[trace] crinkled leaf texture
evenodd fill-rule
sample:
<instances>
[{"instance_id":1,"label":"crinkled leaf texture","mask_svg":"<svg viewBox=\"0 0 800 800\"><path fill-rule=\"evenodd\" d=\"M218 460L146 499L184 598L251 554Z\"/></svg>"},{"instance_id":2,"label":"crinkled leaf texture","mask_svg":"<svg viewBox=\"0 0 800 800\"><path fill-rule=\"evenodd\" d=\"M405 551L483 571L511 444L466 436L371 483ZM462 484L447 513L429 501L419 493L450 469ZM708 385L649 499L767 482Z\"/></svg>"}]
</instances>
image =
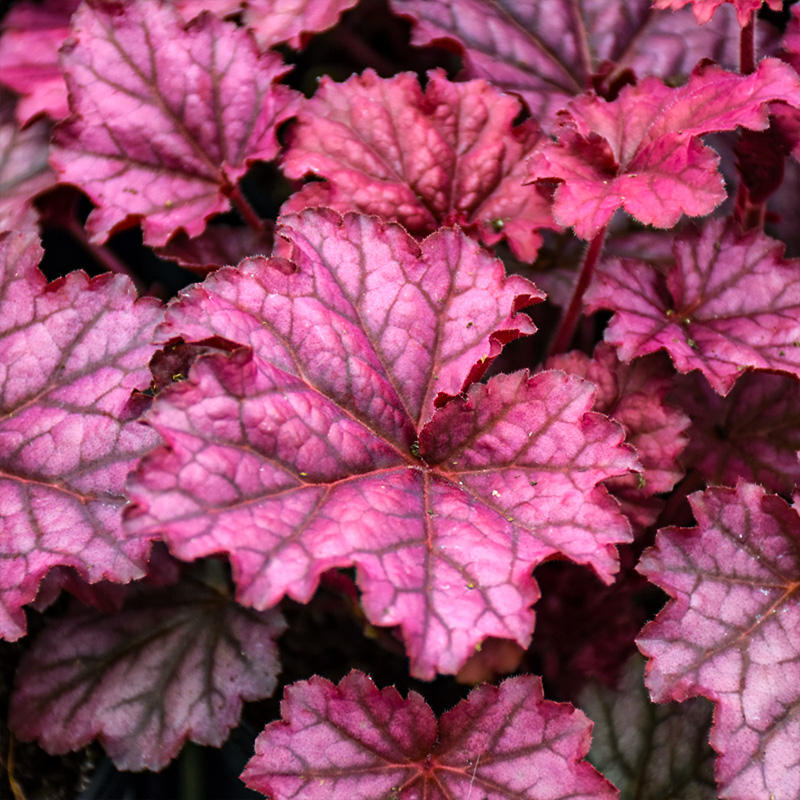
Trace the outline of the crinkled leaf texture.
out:
<instances>
[{"instance_id":1,"label":"crinkled leaf texture","mask_svg":"<svg viewBox=\"0 0 800 800\"><path fill-rule=\"evenodd\" d=\"M665 348L680 372L700 370L717 393L725 396L746 369L766 369L800 375L800 271L796 260L783 260L784 245L756 230L741 235L734 220L710 219L700 231L691 231L676 238L674 245L675 264L665 275L653 266L641 261L614 259L604 264L584 297L588 311L604 308L617 311L606 330L605 340L618 348L619 357L625 361Z\"/></svg>"},{"instance_id":2,"label":"crinkled leaf texture","mask_svg":"<svg viewBox=\"0 0 800 800\"><path fill-rule=\"evenodd\" d=\"M0 38L0 80L5 85L22 95L16 111L17 120L21 123L27 122L37 115L45 113L56 120L65 119L69 114L66 84L58 64L58 51L68 36L70 19L81 0L47 0L39 4L27 0L14 6L4 18Z\"/></svg>"},{"instance_id":3,"label":"crinkled leaf texture","mask_svg":"<svg viewBox=\"0 0 800 800\"><path fill-rule=\"evenodd\" d=\"M443 229L419 244L397 225L366 216L315 210L283 218L284 250L295 261L254 259L218 272L173 303L160 337L183 336L187 341L226 340L246 346L231 354L200 357L186 381L160 392L148 421L168 442L143 463L129 489L138 506L127 519L132 534L165 536L173 552L187 560L218 551L230 553L240 601L264 609L286 594L308 601L323 570L357 564L365 611L374 625L401 625L415 675L431 678L435 672L456 672L481 640L491 635L527 645L534 621L530 609L538 594L529 574L534 565L559 553L592 567L607 581L617 566L614 543L629 539L629 527L599 482L638 466L619 425L591 412L593 385L558 372L499 376L451 401L479 377L507 341L535 330L518 309L542 298L535 286L521 277L504 278L502 265L458 230Z\"/></svg>"},{"instance_id":4,"label":"crinkled leaf texture","mask_svg":"<svg viewBox=\"0 0 800 800\"><path fill-rule=\"evenodd\" d=\"M663 800L670 798L685 800L718 800L713 770L714 754L707 741L712 719L711 706L706 700L697 698L680 704L656 705L651 703L643 680L644 660L638 654L630 659L617 686L613 689L595 682L581 693L578 705L593 721L592 746L587 759L620 790L620 800Z\"/></svg>"},{"instance_id":5,"label":"crinkled leaf texture","mask_svg":"<svg viewBox=\"0 0 800 800\"><path fill-rule=\"evenodd\" d=\"M699 24L706 24L712 17L717 9L726 2L732 3L735 8L740 26L744 27L763 4L762 0L653 0L653 6L658 9L669 9L675 11L683 8L691 3L692 10ZM782 0L766 0L767 5L775 11L781 11L783 6Z\"/></svg>"},{"instance_id":6,"label":"crinkled leaf texture","mask_svg":"<svg viewBox=\"0 0 800 800\"><path fill-rule=\"evenodd\" d=\"M52 566L73 566L86 581L108 580L123 582L142 575L142 561L148 549L147 541L126 539L122 531L121 510L125 502L124 481L137 460L159 441L156 433L136 420L148 399L131 394L150 385L148 363L156 348L150 343L163 311L154 299L136 300L136 292L127 277L106 274L92 280L78 271L48 285L37 266L43 252L35 236L9 233L0 237L0 530L0 636L14 640L25 632L22 606L34 599L40 581Z\"/></svg>"},{"instance_id":7,"label":"crinkled leaf texture","mask_svg":"<svg viewBox=\"0 0 800 800\"><path fill-rule=\"evenodd\" d=\"M522 182L527 173L525 162L543 135L532 119L513 127L521 103L481 80L462 83L449 82L442 71L431 72L424 93L415 75L407 72L385 80L368 70L340 85L324 77L314 97L302 106L282 166L289 177L299 178L310 173L329 179L329 183L311 183L285 203L283 211L299 211L314 205L372 213L400 222L415 236L427 235L440 226L458 224L490 244L506 237L520 260L533 261L541 243L539 228L554 228L549 199L544 193L527 194Z\"/></svg>"},{"instance_id":8,"label":"crinkled leaf texture","mask_svg":"<svg viewBox=\"0 0 800 800\"><path fill-rule=\"evenodd\" d=\"M577 98L560 114L556 130L558 142L542 142L529 162L529 180L558 181L552 210L559 225L574 226L576 235L589 240L608 223L616 209L623 208L641 222L661 228L674 227L681 215L700 216L709 214L726 197L722 178L717 169L719 155L700 141L704 134L743 127L758 130L768 128L769 102L781 100L794 105L800 104L800 79L791 67L776 59L764 59L753 74L745 75L725 71L713 64L701 63L691 74L688 84L673 89L654 77L622 89L618 98L610 103L589 92Z\"/></svg>"},{"instance_id":9,"label":"crinkled leaf texture","mask_svg":"<svg viewBox=\"0 0 800 800\"><path fill-rule=\"evenodd\" d=\"M711 744L720 755L715 769L722 795L729 800L752 800L756 798L794 798L800 796L800 770L796 761L800 739L800 605L797 598L800 579L800 517L798 511L777 495L769 495L758 485L741 482L736 489L713 488L689 497L699 527L690 529L667 528L659 533L655 547L644 554L639 569L673 598L655 620L646 626L637 641L641 650L650 660L646 681L654 701L661 702L703 695L716 703Z\"/></svg>"},{"instance_id":10,"label":"crinkled leaf texture","mask_svg":"<svg viewBox=\"0 0 800 800\"><path fill-rule=\"evenodd\" d=\"M662 78L683 78L701 58L710 58L729 67L737 66L739 29L732 14L719 13L710 25L700 29L689 10L673 13L652 9L650 0L518 0L390 0L394 11L414 21L413 42L418 45L433 44L455 47L463 53L468 77L485 79L502 90L520 94L534 115L547 125L572 97L600 84L607 89L625 81L631 70L639 77L656 74Z\"/></svg>"},{"instance_id":11,"label":"crinkled leaf texture","mask_svg":"<svg viewBox=\"0 0 800 800\"><path fill-rule=\"evenodd\" d=\"M429 705L413 690L405 701L393 687L379 690L367 675L353 671L336 686L319 676L287 687L281 706L283 720L269 724L256 741L256 752L242 775L247 785L276 800L327 800L333 797L360 800L465 800L471 796L483 800L590 800L612 800L618 793L594 769L582 761L589 747L591 723L571 706L544 700L540 679L530 675L506 680L498 687L483 684L437 721Z\"/></svg>"},{"instance_id":12,"label":"crinkled leaf texture","mask_svg":"<svg viewBox=\"0 0 800 800\"><path fill-rule=\"evenodd\" d=\"M800 381L792 377L761 372L744 374L726 397L719 397L700 374L693 373L676 384L672 399L683 407L692 419L688 446L682 458L687 467L697 467L708 485L735 485L738 479L759 483L770 491L790 496L800 481L800 463L796 455L800 449Z\"/></svg>"},{"instance_id":13,"label":"crinkled leaf texture","mask_svg":"<svg viewBox=\"0 0 800 800\"><path fill-rule=\"evenodd\" d=\"M97 737L120 770L161 770L178 752L186 740L219 747L239 721L243 701L263 699L274 692L279 667L274 639L286 628L282 616L275 610L258 612L238 606L227 593L189 575L178 584L159 588L140 583L128 588L124 607L110 613L79 608L52 622L35 639L19 665L10 711L10 726L15 735L24 740L36 739L49 753L61 753L81 748Z\"/></svg>"},{"instance_id":14,"label":"crinkled leaf texture","mask_svg":"<svg viewBox=\"0 0 800 800\"><path fill-rule=\"evenodd\" d=\"M47 121L40 120L22 130L14 117L15 101L3 91L0 95L0 231L10 231L35 230L38 216L33 206L35 196L55 186L55 176L48 165L49 145L51 126Z\"/></svg>"},{"instance_id":15,"label":"crinkled leaf texture","mask_svg":"<svg viewBox=\"0 0 800 800\"><path fill-rule=\"evenodd\" d=\"M58 128L52 160L62 180L83 189L97 205L86 225L94 240L102 243L112 231L141 220L145 241L152 246L162 245L181 228L192 238L203 232L208 216L230 209L227 197L252 161L273 159L279 150L274 128L292 113L295 93L275 83L288 69L274 52L261 55L248 32L206 13L186 27L177 10L157 0L135 0L129 4L113 0L91 0L80 7L73 21L73 42L62 57L75 115Z\"/></svg>"}]
</instances>

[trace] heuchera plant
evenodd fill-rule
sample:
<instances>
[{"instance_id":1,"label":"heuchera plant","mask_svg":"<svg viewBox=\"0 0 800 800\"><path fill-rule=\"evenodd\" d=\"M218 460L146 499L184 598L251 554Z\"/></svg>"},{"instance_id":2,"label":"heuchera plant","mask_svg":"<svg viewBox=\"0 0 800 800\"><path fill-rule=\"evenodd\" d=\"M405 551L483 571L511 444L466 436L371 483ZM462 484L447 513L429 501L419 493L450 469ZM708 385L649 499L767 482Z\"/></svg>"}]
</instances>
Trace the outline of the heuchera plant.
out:
<instances>
[{"instance_id":1,"label":"heuchera plant","mask_svg":"<svg viewBox=\"0 0 800 800\"><path fill-rule=\"evenodd\" d=\"M560 800L564 798L800 799L800 162L800 6L750 0L278 0L18 0L0 21L0 758L0 795L27 798L263 796L272 800ZM222 749L219 758L198 759L198 745Z\"/></svg>"}]
</instances>

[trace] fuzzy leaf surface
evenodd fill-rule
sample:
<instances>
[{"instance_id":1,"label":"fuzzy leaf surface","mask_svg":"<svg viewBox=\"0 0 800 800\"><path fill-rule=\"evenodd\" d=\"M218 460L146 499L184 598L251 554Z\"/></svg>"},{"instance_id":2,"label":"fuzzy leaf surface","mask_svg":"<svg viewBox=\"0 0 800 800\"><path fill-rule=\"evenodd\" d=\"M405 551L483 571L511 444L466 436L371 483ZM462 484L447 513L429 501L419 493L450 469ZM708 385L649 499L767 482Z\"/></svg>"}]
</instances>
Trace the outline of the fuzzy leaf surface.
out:
<instances>
[{"instance_id":1,"label":"fuzzy leaf surface","mask_svg":"<svg viewBox=\"0 0 800 800\"><path fill-rule=\"evenodd\" d=\"M676 384L672 397L690 416L692 423L689 433L689 443L682 458L687 467L693 466L700 470L707 484L734 486L739 479L761 484L769 491L790 496L800 482L800 463L796 455L800 449L800 381L791 377L760 372L744 374L726 397L720 397L699 374L693 373Z\"/></svg>"},{"instance_id":2,"label":"fuzzy leaf surface","mask_svg":"<svg viewBox=\"0 0 800 800\"><path fill-rule=\"evenodd\" d=\"M169 444L145 462L129 488L138 505L128 518L130 532L140 535L164 534L174 552L189 560L214 551L230 553L241 601L264 609L286 593L305 603L312 595L323 570L357 564L365 611L375 625L401 625L416 675L457 671L478 643L488 635L527 642L533 625L529 606L538 597L529 572L536 563L558 552L591 566L607 580L617 566L613 543L629 538L628 526L599 482L636 466L619 427L591 411L592 385L559 373L502 375L441 407L443 401L466 390L500 351L501 343L533 331L530 320L516 309L540 298L534 286L520 277L504 278L502 266L460 231L444 229L419 244L397 225L354 214L342 218L331 211L309 211L286 220L281 231L296 267L291 273L285 260L252 259L235 270L222 270L187 292L171 309L160 337L184 336L187 341L226 340L248 346L231 354L200 357L186 381L160 392L149 420Z\"/></svg>"},{"instance_id":3,"label":"fuzzy leaf surface","mask_svg":"<svg viewBox=\"0 0 800 800\"><path fill-rule=\"evenodd\" d=\"M672 228L683 214L700 217L708 214L726 197L722 177L717 170L719 156L699 139L705 134L743 127L760 131L768 127L768 104L779 99L793 105L800 103L800 78L788 65L776 59L764 59L753 74L745 75L725 71L715 65L701 64L692 72L688 84L673 89L654 76L622 89L618 98L610 103L589 92L577 98L559 116L556 132L558 142L543 142L529 162L529 180L559 181L554 197L553 215L559 224L574 227L576 235L590 240L606 225L619 207L641 222L661 228Z\"/></svg>"},{"instance_id":4,"label":"fuzzy leaf surface","mask_svg":"<svg viewBox=\"0 0 800 800\"><path fill-rule=\"evenodd\" d=\"M156 348L150 342L163 311L154 299L136 300L136 292L127 277L106 274L92 280L79 271L49 284L36 267L43 253L34 235L8 233L0 237L0 469L0 524L3 534L0 550L0 636L14 640L25 632L22 606L33 600L42 577L55 565L72 566L89 583L105 579L122 582L141 576L148 543L124 539L120 514L126 501L123 490L125 478L140 456L156 444L159 436L136 421L146 398L130 396L133 390L149 386L148 362Z\"/></svg>"},{"instance_id":5,"label":"fuzzy leaf surface","mask_svg":"<svg viewBox=\"0 0 800 800\"><path fill-rule=\"evenodd\" d=\"M611 688L596 682L587 687L580 695L578 706L594 721L592 746L587 759L620 790L620 800L717 800L718 794L714 774L714 754L707 742L712 719L711 706L706 700L696 699L680 704L658 705L651 703L643 678L644 660L638 654L628 661L617 687Z\"/></svg>"},{"instance_id":6,"label":"fuzzy leaf surface","mask_svg":"<svg viewBox=\"0 0 800 800\"><path fill-rule=\"evenodd\" d=\"M62 181L74 184L86 192L97 206L86 225L94 240L101 243L115 230L141 221L146 244L163 245L180 228L191 238L203 232L208 216L230 209L227 197L252 161L273 159L279 150L274 128L291 114L295 93L275 83L287 70L277 53L260 54L248 32L206 13L187 27L175 9L160 2L93 0L81 6L73 21L74 42L62 56L76 116L60 126L52 160Z\"/></svg>"},{"instance_id":7,"label":"fuzzy leaf surface","mask_svg":"<svg viewBox=\"0 0 800 800\"><path fill-rule=\"evenodd\" d=\"M412 691L405 701L393 687L379 690L365 674L353 671L337 685L316 676L288 687L281 705L283 720L269 724L256 741L256 753L241 776L247 785L277 800L319 800L336 796L362 800L460 800L471 795L487 800L616 799L617 791L583 760L590 742L590 722L570 705L544 701L540 679L530 675L505 680L499 687L481 685L438 721L421 696Z\"/></svg>"},{"instance_id":8,"label":"fuzzy leaf surface","mask_svg":"<svg viewBox=\"0 0 800 800\"><path fill-rule=\"evenodd\" d=\"M4 92L0 94L0 231L10 231L35 230L38 216L32 202L35 196L55 185L55 176L48 165L49 145L51 126L46 121L40 120L22 130L14 117L15 102Z\"/></svg>"},{"instance_id":9,"label":"fuzzy leaf surface","mask_svg":"<svg viewBox=\"0 0 800 800\"><path fill-rule=\"evenodd\" d=\"M617 311L605 333L605 340L617 347L620 358L625 361L665 348L680 373L699 369L718 393L725 396L746 369L768 369L800 376L800 274L796 261L783 259L784 244L755 231L740 235L731 221L717 219L708 221L701 231L688 232L674 241L675 265L664 275L651 265L633 260L611 260L602 267L585 297L588 311L606 308Z\"/></svg>"},{"instance_id":10,"label":"fuzzy leaf surface","mask_svg":"<svg viewBox=\"0 0 800 800\"><path fill-rule=\"evenodd\" d=\"M0 81L22 96L16 110L17 121L24 124L40 113L48 114L53 120L61 120L69 116L69 110L66 85L58 63L58 51L68 36L71 17L81 0L47 0L41 3L23 2L14 6L4 18L0 38Z\"/></svg>"},{"instance_id":11,"label":"fuzzy leaf surface","mask_svg":"<svg viewBox=\"0 0 800 800\"><path fill-rule=\"evenodd\" d=\"M752 17L762 6L762 0L654 0L653 4L655 8L676 11L682 9L691 3L691 8L699 24L705 24L711 19L717 9L725 3L730 3L735 7L740 27L745 27ZM767 5L775 11L781 11L783 6L782 0L766 0Z\"/></svg>"},{"instance_id":12,"label":"fuzzy leaf surface","mask_svg":"<svg viewBox=\"0 0 800 800\"><path fill-rule=\"evenodd\" d=\"M178 585L156 588L141 583L129 588L122 610L107 613L77 607L39 633L17 670L17 685L11 700L10 727L21 740L37 740L49 753L62 753L81 748L97 737L120 770L160 770L176 755L186 740L219 747L238 723L243 701L260 700L273 694L279 669L275 640L286 626L278 611L259 612L238 606L226 593L187 576Z\"/></svg>"},{"instance_id":13,"label":"fuzzy leaf surface","mask_svg":"<svg viewBox=\"0 0 800 800\"><path fill-rule=\"evenodd\" d=\"M411 19L414 24L413 43L419 45L434 44L451 47L463 54L468 78L483 78L504 91L521 95L534 116L547 126L571 98L602 83L608 89L632 70L639 78L654 74L666 78L684 78L701 58L710 58L730 68L738 66L738 26L732 14L719 14L710 25L700 28L689 10L673 13L656 11L648 0L536 0L391 0L392 10Z\"/></svg>"},{"instance_id":14,"label":"fuzzy leaf surface","mask_svg":"<svg viewBox=\"0 0 800 800\"><path fill-rule=\"evenodd\" d=\"M644 628L637 641L642 652L651 659L645 680L654 701L681 700L698 695L708 697L717 705L710 742L719 755L715 773L723 796L732 800L751 800L756 797L792 798L800 795L800 773L797 768L797 743L800 738L800 604L797 597L800 584L800 515L778 495L767 495L759 485L741 482L736 489L713 488L689 497L699 527L689 529L669 528L659 532L655 547L645 552L638 569L673 598L655 620Z\"/></svg>"},{"instance_id":15,"label":"fuzzy leaf surface","mask_svg":"<svg viewBox=\"0 0 800 800\"><path fill-rule=\"evenodd\" d=\"M529 195L521 184L527 173L525 161L543 137L537 124L530 120L514 127L521 103L481 80L462 83L449 82L442 71L432 72L424 92L414 74L406 72L386 80L369 70L340 84L323 77L313 98L302 107L282 166L287 175L297 179L310 173L328 179L329 184L312 183L285 203L283 211L299 211L313 205L373 213L402 223L413 236L425 236L442 225L458 224L490 245L506 237L520 260L533 261L541 241L538 228L555 228L548 197L535 191Z\"/></svg>"}]
</instances>

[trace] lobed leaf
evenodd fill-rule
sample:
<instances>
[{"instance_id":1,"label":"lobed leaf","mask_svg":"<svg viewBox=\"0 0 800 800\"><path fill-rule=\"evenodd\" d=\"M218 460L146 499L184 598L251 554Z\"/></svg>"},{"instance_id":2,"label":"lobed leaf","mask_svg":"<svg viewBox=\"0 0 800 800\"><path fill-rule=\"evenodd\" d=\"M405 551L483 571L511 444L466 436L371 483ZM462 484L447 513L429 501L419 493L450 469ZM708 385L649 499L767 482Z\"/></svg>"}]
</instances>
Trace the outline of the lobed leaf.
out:
<instances>
[{"instance_id":1,"label":"lobed leaf","mask_svg":"<svg viewBox=\"0 0 800 800\"><path fill-rule=\"evenodd\" d=\"M53 566L71 566L90 583L105 579L123 583L141 575L148 542L127 540L121 529L121 510L126 501L122 486L131 467L159 441L156 433L137 422L145 398L130 394L149 385L148 361L156 349L150 342L163 311L154 299L136 300L136 293L128 278L106 274L92 280L79 271L48 285L36 266L43 252L34 235L16 233L0 236L0 498L0 525L4 534L0 546L0 636L17 639L25 632L22 606L34 599L40 581Z\"/></svg>"},{"instance_id":2,"label":"lobed leaf","mask_svg":"<svg viewBox=\"0 0 800 800\"><path fill-rule=\"evenodd\" d=\"M519 259L532 262L541 243L540 228L554 228L549 198L537 192L528 195L521 185L526 173L525 161L542 137L538 125L530 120L514 127L513 123L521 109L518 101L481 80L464 83L450 83L442 71L431 72L424 93L413 73L403 73L386 80L369 70L338 85L324 76L313 98L302 106L282 166L288 177L300 178L310 173L328 179L329 183L311 183L285 203L283 211L300 211L309 206L324 205L343 212L353 210L376 214L402 223L413 236L425 236L443 225L458 224L490 244L506 237Z\"/></svg>"},{"instance_id":3,"label":"lobed leaf","mask_svg":"<svg viewBox=\"0 0 800 800\"><path fill-rule=\"evenodd\" d=\"M109 612L75 608L65 616L49 623L20 661L10 711L10 728L22 740L36 739L49 753L62 753L81 748L97 737L120 770L160 770L176 755L186 740L219 747L239 721L243 701L265 699L273 693L279 668L275 640L286 627L278 611L258 612L238 606L225 592L196 578L185 577L178 585L155 588L140 584L128 588L123 608Z\"/></svg>"},{"instance_id":4,"label":"lobed leaf","mask_svg":"<svg viewBox=\"0 0 800 800\"><path fill-rule=\"evenodd\" d=\"M438 721L421 696L412 691L404 701L394 688L378 690L369 677L354 670L337 685L317 677L287 687L281 708L284 720L269 724L256 741L256 753L241 776L248 786L276 800L320 800L334 796L363 800L418 800L452 800L473 796L487 800L539 800L616 798L616 791L582 760L588 750L590 722L570 705L544 701L540 679L530 676L512 678L495 687L483 684Z\"/></svg>"},{"instance_id":5,"label":"lobed leaf","mask_svg":"<svg viewBox=\"0 0 800 800\"><path fill-rule=\"evenodd\" d=\"M280 149L275 134L275 126L292 115L295 93L275 83L288 70L275 53L260 54L248 33L207 13L186 27L180 14L168 4L151 1L88 0L74 16L72 32L74 40L63 54L63 65L72 100L74 116L58 128L52 160L62 181L72 183L86 192L97 206L86 223L94 241L101 242L116 230L141 220L146 244L163 246L172 234L183 229L190 238L201 234L210 215L230 209L228 198L252 161L274 159Z\"/></svg>"},{"instance_id":6,"label":"lobed leaf","mask_svg":"<svg viewBox=\"0 0 800 800\"><path fill-rule=\"evenodd\" d=\"M644 262L614 259L604 264L584 297L588 311L607 308L617 311L605 333L605 340L617 347L620 358L625 361L665 348L680 372L700 370L717 393L726 395L743 372L749 369L768 369L800 376L800 276L795 262L782 259L784 245L758 231L739 233L733 220L709 220L701 231L690 232L674 240L675 265L665 275Z\"/></svg>"},{"instance_id":7,"label":"lobed leaf","mask_svg":"<svg viewBox=\"0 0 800 800\"><path fill-rule=\"evenodd\" d=\"M689 10L670 14L653 9L649 0L536 0L392 0L391 9L413 21L413 44L448 46L463 54L467 77L485 79L504 91L520 94L533 115L544 124L550 124L571 98L599 85L612 95L634 75L657 75L666 80L683 78L701 58L709 58L733 68L738 65L738 27L732 15L720 14L706 28L699 28Z\"/></svg>"},{"instance_id":8,"label":"lobed leaf","mask_svg":"<svg viewBox=\"0 0 800 800\"><path fill-rule=\"evenodd\" d=\"M638 639L639 648L650 660L646 679L653 701L682 700L699 694L716 703L711 744L720 755L715 769L722 795L731 800L751 800L755 797L795 798L800 790L800 773L796 767L800 724L797 717L800 706L798 652L800 564L798 560L800 521L797 510L775 495L767 495L759 485L740 482L736 489L714 487L689 497L698 526L691 529L668 528L659 533L655 547L644 553L639 570L673 598L653 623L646 625Z\"/></svg>"},{"instance_id":9,"label":"lobed leaf","mask_svg":"<svg viewBox=\"0 0 800 800\"><path fill-rule=\"evenodd\" d=\"M297 268L291 273L285 260L249 260L235 270L221 270L173 304L160 337L202 342L226 339L248 347L199 358L186 381L160 392L149 420L168 444L143 463L129 489L137 507L127 519L132 535L164 535L175 553L188 560L213 552L229 552L241 601L264 609L285 594L307 602L321 573L335 566L357 565L366 616L376 625L401 625L415 674L431 678L436 671L456 672L481 640L490 635L527 643L533 623L529 607L538 595L529 573L535 564L558 553L591 565L607 581L617 565L613 543L629 539L628 525L598 482L637 466L619 427L591 411L592 385L558 373L501 375L440 407L467 389L509 340L533 331L532 323L516 309L541 297L533 285L519 277L503 278L501 266L460 231L443 230L418 244L399 227L373 218L322 210L287 217L281 232Z\"/></svg>"},{"instance_id":10,"label":"lobed leaf","mask_svg":"<svg viewBox=\"0 0 800 800\"><path fill-rule=\"evenodd\" d=\"M675 12L691 3L693 12L699 24L706 24L722 4L728 2L735 7L739 24L743 29L763 4L763 0L654 0L653 6L658 9L669 9ZM774 11L780 12L783 7L782 0L766 0L767 5Z\"/></svg>"},{"instance_id":11,"label":"lobed leaf","mask_svg":"<svg viewBox=\"0 0 800 800\"><path fill-rule=\"evenodd\" d=\"M563 226L573 226L578 237L591 239L609 222L615 210L622 207L640 222L662 228L672 228L684 213L694 217L708 215L725 197L723 180L717 169L720 157L700 140L701 135L743 127L756 130L768 128L768 103L780 100L795 106L800 104L800 79L788 65L776 59L764 59L753 74L740 75L703 62L691 74L688 84L673 89L654 77L622 89L617 99L609 103L590 92L575 99L559 116L556 132L559 141L541 143L529 162L528 181L557 181L553 209L555 220Z\"/></svg>"}]
</instances>

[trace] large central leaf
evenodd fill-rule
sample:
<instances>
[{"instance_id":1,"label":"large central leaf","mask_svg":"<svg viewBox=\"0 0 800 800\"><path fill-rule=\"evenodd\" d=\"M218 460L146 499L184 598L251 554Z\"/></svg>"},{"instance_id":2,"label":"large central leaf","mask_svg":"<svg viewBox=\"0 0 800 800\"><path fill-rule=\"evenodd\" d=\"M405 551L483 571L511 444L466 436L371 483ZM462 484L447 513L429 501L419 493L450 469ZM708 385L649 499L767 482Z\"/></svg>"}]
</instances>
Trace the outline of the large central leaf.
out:
<instances>
[{"instance_id":1,"label":"large central leaf","mask_svg":"<svg viewBox=\"0 0 800 800\"><path fill-rule=\"evenodd\" d=\"M130 489L139 507L129 518L130 531L145 535L163 534L176 554L189 559L216 552L230 552L241 601L264 609L286 594L308 601L323 570L356 563L367 615L375 625L401 625L416 675L456 671L485 636L512 638L526 646L534 623L529 607L539 596L529 572L538 562L559 553L592 566L606 580L617 567L613 544L630 538L627 524L599 482L637 466L631 450L621 445L623 429L592 410L593 384L559 372L499 376L456 399L497 355L503 342L534 331L530 320L516 310L542 297L531 283L519 277L504 278L501 265L458 230L443 230L418 245L401 227L363 216L310 211L287 218L283 231L296 270L289 273L285 259L254 259L220 272L187 293L172 308L162 337L180 334L189 341L226 340L246 346L229 355L214 354L198 359L187 380L159 394L150 421L168 443L144 462Z\"/></svg>"}]
</instances>

